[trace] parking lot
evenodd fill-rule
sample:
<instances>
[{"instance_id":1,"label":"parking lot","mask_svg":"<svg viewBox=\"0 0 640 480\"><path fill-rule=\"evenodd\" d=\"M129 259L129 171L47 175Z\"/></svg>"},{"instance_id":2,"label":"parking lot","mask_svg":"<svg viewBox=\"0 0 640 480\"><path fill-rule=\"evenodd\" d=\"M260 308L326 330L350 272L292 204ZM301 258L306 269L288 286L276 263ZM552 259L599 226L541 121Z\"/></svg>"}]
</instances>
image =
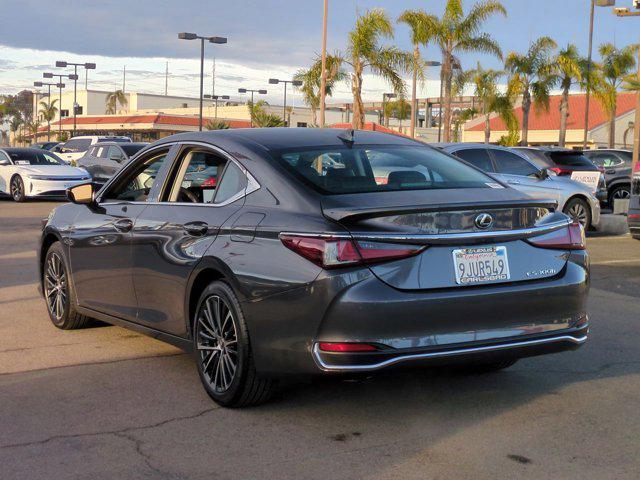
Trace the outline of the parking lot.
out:
<instances>
[{"instance_id":1,"label":"parking lot","mask_svg":"<svg viewBox=\"0 0 640 480\"><path fill-rule=\"evenodd\" d=\"M287 386L270 404L245 410L220 409L204 393L191 358L173 347L117 327L103 326L67 333L52 327L37 289L36 248L41 221L56 204L39 202L17 204L2 199L0 207L0 479L213 478L365 478L369 479L396 478L524 478L637 479L640 471L640 414L640 243L627 236L613 237L593 236L588 239L593 274L590 302L591 340L579 351L523 360L503 373L474 376L439 371L387 372L367 379L310 381Z\"/></svg>"}]
</instances>

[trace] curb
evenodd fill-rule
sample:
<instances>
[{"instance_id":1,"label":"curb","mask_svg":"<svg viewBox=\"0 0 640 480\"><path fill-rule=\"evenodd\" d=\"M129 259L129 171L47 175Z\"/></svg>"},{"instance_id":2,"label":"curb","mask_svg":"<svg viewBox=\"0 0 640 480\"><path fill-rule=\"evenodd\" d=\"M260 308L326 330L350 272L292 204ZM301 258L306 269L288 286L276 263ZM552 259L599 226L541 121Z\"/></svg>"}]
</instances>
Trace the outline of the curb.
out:
<instances>
[{"instance_id":1,"label":"curb","mask_svg":"<svg viewBox=\"0 0 640 480\"><path fill-rule=\"evenodd\" d=\"M600 216L600 221L596 229L598 233L610 235L624 235L629 233L628 223L626 215L604 214Z\"/></svg>"}]
</instances>

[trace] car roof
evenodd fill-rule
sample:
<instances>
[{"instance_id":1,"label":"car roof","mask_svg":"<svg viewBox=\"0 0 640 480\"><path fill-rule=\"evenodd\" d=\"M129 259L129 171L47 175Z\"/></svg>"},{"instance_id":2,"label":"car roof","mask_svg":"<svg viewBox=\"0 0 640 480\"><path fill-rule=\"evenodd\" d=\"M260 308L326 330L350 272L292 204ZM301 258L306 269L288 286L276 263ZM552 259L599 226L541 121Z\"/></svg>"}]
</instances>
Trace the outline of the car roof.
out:
<instances>
[{"instance_id":1,"label":"car roof","mask_svg":"<svg viewBox=\"0 0 640 480\"><path fill-rule=\"evenodd\" d=\"M243 144L247 146L252 145L258 145L267 150L278 150L292 148L344 146L346 142L338 137L347 130L327 128L299 128L277 127L275 128L246 128L187 133L178 134L163 138L158 144L180 141L199 141L224 144L229 143ZM403 136L372 131L356 130L354 134L355 144L400 145L413 146L417 145L426 146L425 143Z\"/></svg>"},{"instance_id":2,"label":"car roof","mask_svg":"<svg viewBox=\"0 0 640 480\"><path fill-rule=\"evenodd\" d=\"M43 150L41 149L25 147L0 147L0 150L4 151L7 153L14 153L18 154L28 152L34 152L43 153Z\"/></svg>"},{"instance_id":3,"label":"car roof","mask_svg":"<svg viewBox=\"0 0 640 480\"><path fill-rule=\"evenodd\" d=\"M499 145L492 144L488 144L476 142L459 142L457 143L451 142L447 143L440 143L430 144L431 146L450 152L450 151L473 148L484 148L488 149L497 150L511 151L511 148Z\"/></svg>"},{"instance_id":4,"label":"car roof","mask_svg":"<svg viewBox=\"0 0 640 480\"><path fill-rule=\"evenodd\" d=\"M110 141L100 141L93 145L93 147L102 146L121 146L126 144L128 146L137 146L135 145L142 146L146 146L150 144L147 142L128 142L126 143Z\"/></svg>"}]
</instances>

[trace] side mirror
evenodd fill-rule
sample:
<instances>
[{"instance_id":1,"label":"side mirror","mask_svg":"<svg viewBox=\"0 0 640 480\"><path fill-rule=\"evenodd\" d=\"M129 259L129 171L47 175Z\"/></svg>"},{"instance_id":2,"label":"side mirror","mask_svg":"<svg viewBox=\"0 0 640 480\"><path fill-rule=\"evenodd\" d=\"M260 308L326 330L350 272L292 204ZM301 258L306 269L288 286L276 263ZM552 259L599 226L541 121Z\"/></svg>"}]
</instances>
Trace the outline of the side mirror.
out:
<instances>
[{"instance_id":1,"label":"side mirror","mask_svg":"<svg viewBox=\"0 0 640 480\"><path fill-rule=\"evenodd\" d=\"M549 171L545 168L541 168L543 169L540 169L537 175L538 178L542 180L549 178Z\"/></svg>"},{"instance_id":2,"label":"side mirror","mask_svg":"<svg viewBox=\"0 0 640 480\"><path fill-rule=\"evenodd\" d=\"M93 186L90 182L86 184L77 185L66 190L66 194L69 201L76 204L81 204L88 205L94 202L93 196L94 192Z\"/></svg>"}]
</instances>

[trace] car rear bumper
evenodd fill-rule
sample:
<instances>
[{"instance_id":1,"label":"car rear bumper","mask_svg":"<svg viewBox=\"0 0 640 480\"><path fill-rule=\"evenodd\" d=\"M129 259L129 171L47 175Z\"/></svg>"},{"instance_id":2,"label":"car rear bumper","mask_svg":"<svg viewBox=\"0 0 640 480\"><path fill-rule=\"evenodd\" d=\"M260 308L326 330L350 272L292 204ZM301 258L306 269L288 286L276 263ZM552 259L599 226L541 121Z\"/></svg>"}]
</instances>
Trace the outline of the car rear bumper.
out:
<instances>
[{"instance_id":1,"label":"car rear bumper","mask_svg":"<svg viewBox=\"0 0 640 480\"><path fill-rule=\"evenodd\" d=\"M588 258L585 251L570 252L566 267L553 278L493 285L411 292L394 289L367 271L328 274L305 288L242 305L252 337L257 369L264 373L315 373L356 370L373 370L408 362L446 363L492 356L521 357L575 348L584 343L588 329L586 303L589 286ZM319 342L367 343L376 345L381 350L371 353L349 354L320 352Z\"/></svg>"}]
</instances>

